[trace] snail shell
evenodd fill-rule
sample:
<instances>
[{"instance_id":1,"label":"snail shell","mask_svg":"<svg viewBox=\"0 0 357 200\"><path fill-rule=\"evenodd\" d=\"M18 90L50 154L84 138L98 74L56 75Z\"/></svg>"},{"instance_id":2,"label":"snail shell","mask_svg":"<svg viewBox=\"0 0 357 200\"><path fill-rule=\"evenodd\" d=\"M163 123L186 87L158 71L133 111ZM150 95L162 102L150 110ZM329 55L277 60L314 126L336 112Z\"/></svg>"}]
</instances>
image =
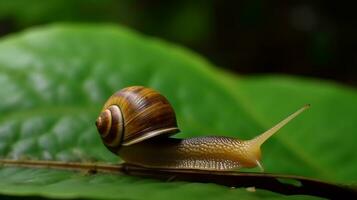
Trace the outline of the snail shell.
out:
<instances>
[{"instance_id":1,"label":"snail shell","mask_svg":"<svg viewBox=\"0 0 357 200\"><path fill-rule=\"evenodd\" d=\"M121 145L125 146L134 144L153 137L163 135L167 137L172 134L179 132L177 125L175 112L166 98L156 91L152 89L139 86L132 86L119 91L112 95L105 104L100 115L99 116L96 121L96 125L104 143L112 152L117 152Z\"/></svg>"}]
</instances>

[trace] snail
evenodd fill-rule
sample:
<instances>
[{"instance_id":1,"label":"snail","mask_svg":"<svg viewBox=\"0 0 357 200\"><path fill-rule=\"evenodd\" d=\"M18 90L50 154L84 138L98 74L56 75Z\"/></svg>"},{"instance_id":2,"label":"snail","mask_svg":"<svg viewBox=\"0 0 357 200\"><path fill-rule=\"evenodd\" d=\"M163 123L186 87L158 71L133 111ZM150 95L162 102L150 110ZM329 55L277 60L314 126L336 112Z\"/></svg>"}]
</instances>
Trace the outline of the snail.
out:
<instances>
[{"instance_id":1,"label":"snail","mask_svg":"<svg viewBox=\"0 0 357 200\"><path fill-rule=\"evenodd\" d=\"M167 99L156 91L152 89L140 86L132 86L123 89L115 93L108 99L96 121L96 125L101 138L105 146L112 152L118 155L127 163L150 168L165 168L188 169L211 170L216 171L258 167L263 171L263 168L260 162L261 156L260 146L269 138L281 128L309 107L309 105L304 106L265 132L250 140L240 140L236 138L221 136L206 136L184 139L180 139L169 137L179 131L177 124L175 112Z\"/></svg>"}]
</instances>

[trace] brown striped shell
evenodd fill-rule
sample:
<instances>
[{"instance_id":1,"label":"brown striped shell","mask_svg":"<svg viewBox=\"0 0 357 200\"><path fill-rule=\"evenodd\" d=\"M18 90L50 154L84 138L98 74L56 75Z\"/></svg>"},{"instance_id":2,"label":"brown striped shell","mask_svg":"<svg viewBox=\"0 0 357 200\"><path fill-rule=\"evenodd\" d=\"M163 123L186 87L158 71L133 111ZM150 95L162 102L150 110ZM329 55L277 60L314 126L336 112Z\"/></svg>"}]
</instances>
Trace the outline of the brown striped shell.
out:
<instances>
[{"instance_id":1,"label":"brown striped shell","mask_svg":"<svg viewBox=\"0 0 357 200\"><path fill-rule=\"evenodd\" d=\"M96 121L96 125L104 144L112 151L116 153L121 145L125 146L137 143L149 138L150 138L160 135L170 135L179 132L174 111L167 99L156 91L152 89L139 86L131 86L123 89L117 92L108 99L103 108L101 113Z\"/></svg>"}]
</instances>

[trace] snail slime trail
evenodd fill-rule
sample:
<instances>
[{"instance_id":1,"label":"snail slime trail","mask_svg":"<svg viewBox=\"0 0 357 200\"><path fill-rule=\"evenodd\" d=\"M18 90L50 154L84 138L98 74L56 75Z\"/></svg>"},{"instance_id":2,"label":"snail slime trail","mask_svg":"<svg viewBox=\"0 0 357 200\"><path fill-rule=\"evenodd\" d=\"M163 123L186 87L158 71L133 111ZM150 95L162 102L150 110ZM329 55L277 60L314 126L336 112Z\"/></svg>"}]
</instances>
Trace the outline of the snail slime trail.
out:
<instances>
[{"instance_id":1,"label":"snail slime trail","mask_svg":"<svg viewBox=\"0 0 357 200\"><path fill-rule=\"evenodd\" d=\"M192 169L209 170L235 170L241 168L249 168L258 167L263 170L262 166L260 162L261 156L260 146L269 138L281 128L309 107L309 105L304 106L265 132L250 140L241 140L232 137L216 136L197 137L184 139L170 138L171 135L179 132L176 120L176 116L172 107L166 98L152 89L140 86L132 86L121 90L112 95L105 104L96 122L97 128L104 144L108 149L122 158L125 162L145 167L158 168Z\"/></svg>"}]
</instances>

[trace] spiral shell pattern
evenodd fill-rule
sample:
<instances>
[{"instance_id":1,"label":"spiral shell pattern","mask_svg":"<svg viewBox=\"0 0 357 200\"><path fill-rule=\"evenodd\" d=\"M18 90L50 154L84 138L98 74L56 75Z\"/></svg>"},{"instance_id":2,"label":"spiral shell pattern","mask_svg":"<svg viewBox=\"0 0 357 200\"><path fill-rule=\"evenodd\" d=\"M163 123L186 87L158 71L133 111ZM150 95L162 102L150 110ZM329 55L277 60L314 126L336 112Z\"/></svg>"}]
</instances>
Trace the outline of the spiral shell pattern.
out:
<instances>
[{"instance_id":1,"label":"spiral shell pattern","mask_svg":"<svg viewBox=\"0 0 357 200\"><path fill-rule=\"evenodd\" d=\"M98 131L102 137L103 141L107 146L114 147L118 145L120 145L122 139L123 133L123 118L120 110L118 106L114 105L111 105L101 113L99 117L97 119L96 124Z\"/></svg>"},{"instance_id":2,"label":"spiral shell pattern","mask_svg":"<svg viewBox=\"0 0 357 200\"><path fill-rule=\"evenodd\" d=\"M172 107L166 98L154 90L152 89L140 86L133 86L122 89L111 96L105 104L96 122L97 129L100 134L104 144L113 152L117 153L121 145L125 146L137 143L150 138L161 135L167 136L179 132L174 111Z\"/></svg>"}]
</instances>

